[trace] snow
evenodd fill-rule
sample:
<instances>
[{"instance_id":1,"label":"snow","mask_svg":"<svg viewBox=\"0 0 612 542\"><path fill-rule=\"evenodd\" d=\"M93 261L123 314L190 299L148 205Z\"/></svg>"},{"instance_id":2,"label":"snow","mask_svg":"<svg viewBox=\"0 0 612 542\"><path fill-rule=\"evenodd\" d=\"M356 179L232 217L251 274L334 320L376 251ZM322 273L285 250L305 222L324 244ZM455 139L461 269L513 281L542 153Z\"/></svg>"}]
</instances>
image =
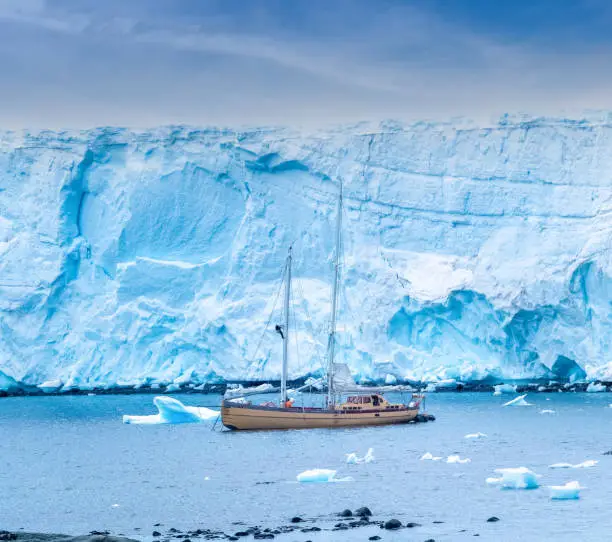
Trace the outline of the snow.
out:
<instances>
[{"instance_id":1,"label":"snow","mask_svg":"<svg viewBox=\"0 0 612 542\"><path fill-rule=\"evenodd\" d=\"M502 406L506 407L507 406L532 406L532 404L527 402L524 398L528 395L526 394L519 396L512 400L502 405Z\"/></svg>"},{"instance_id":2,"label":"snow","mask_svg":"<svg viewBox=\"0 0 612 542\"><path fill-rule=\"evenodd\" d=\"M156 396L153 401L158 410L158 414L152 415L123 415L123 423L128 424L140 424L144 425L169 424L196 423L213 419L219 416L219 412L205 407L198 407L186 406L178 400L171 397L163 396Z\"/></svg>"},{"instance_id":3,"label":"snow","mask_svg":"<svg viewBox=\"0 0 612 542\"><path fill-rule=\"evenodd\" d=\"M603 392L607 391L607 390L606 386L600 383L591 382L587 387L586 391L590 393L596 393Z\"/></svg>"},{"instance_id":4,"label":"snow","mask_svg":"<svg viewBox=\"0 0 612 542\"><path fill-rule=\"evenodd\" d=\"M580 490L585 488L580 486L579 482L575 481L570 482L562 486L549 486L550 498L554 500L574 500L580 498Z\"/></svg>"},{"instance_id":5,"label":"snow","mask_svg":"<svg viewBox=\"0 0 612 542\"><path fill-rule=\"evenodd\" d=\"M297 481L301 483L323 483L336 481L335 477L337 472L336 470L326 469L310 469L312 470L307 470L297 475Z\"/></svg>"},{"instance_id":6,"label":"snow","mask_svg":"<svg viewBox=\"0 0 612 542\"><path fill-rule=\"evenodd\" d=\"M463 464L470 463L471 459L467 458L463 458L463 459L458 455L451 455L447 457L446 462L446 463L453 464Z\"/></svg>"},{"instance_id":7,"label":"snow","mask_svg":"<svg viewBox=\"0 0 612 542\"><path fill-rule=\"evenodd\" d=\"M421 456L420 460L425 460L438 461L442 459L442 457L436 456L432 456L434 455L428 452Z\"/></svg>"},{"instance_id":8,"label":"snow","mask_svg":"<svg viewBox=\"0 0 612 542\"><path fill-rule=\"evenodd\" d=\"M466 439L478 439L485 438L488 436L485 434L480 432L476 432L478 433L467 434L463 437Z\"/></svg>"},{"instance_id":9,"label":"snow","mask_svg":"<svg viewBox=\"0 0 612 542\"><path fill-rule=\"evenodd\" d=\"M272 330L264 333L288 246L294 241L295 270L303 298L296 301L301 363L290 363L290 378L320 374L329 309L337 181L343 179L346 198L344 284L340 314L338 361L348 363L357 381L395 376L403 380L429 383L438 390L444 381L464 382L491 379L498 382L534 379L612 381L609 341L612 325L607 312L612 298L612 253L609 240L612 223L612 123L607 113L581 119L504 117L498 123L466 126L466 121L364 124L307 132L286 128L258 127L235 130L211 127L170 126L138 131L111 127L74 131L25 131L0 133L0 390L62 381L62 390L150 386L192 384L279 379L283 344Z\"/></svg>"},{"instance_id":10,"label":"snow","mask_svg":"<svg viewBox=\"0 0 612 542\"><path fill-rule=\"evenodd\" d=\"M539 487L538 479L538 475L526 467L519 467L515 468L507 468L495 469L495 472L502 475L500 478L487 478L487 484L491 485L497 483L504 489L534 489Z\"/></svg>"},{"instance_id":11,"label":"snow","mask_svg":"<svg viewBox=\"0 0 612 542\"><path fill-rule=\"evenodd\" d=\"M375 457L374 458L373 448L369 448L367 452L363 457L359 457L356 453L352 453L346 454L346 464L354 464L369 463L374 461Z\"/></svg>"}]
</instances>

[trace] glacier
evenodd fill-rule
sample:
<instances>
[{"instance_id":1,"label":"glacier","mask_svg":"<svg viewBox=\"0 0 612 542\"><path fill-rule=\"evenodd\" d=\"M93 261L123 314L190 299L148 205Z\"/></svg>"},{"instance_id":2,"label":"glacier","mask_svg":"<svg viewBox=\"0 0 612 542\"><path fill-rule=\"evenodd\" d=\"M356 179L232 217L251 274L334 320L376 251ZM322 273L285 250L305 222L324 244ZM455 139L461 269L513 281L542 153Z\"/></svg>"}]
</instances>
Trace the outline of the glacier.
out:
<instances>
[{"instance_id":1,"label":"glacier","mask_svg":"<svg viewBox=\"0 0 612 542\"><path fill-rule=\"evenodd\" d=\"M271 127L232 129L173 126L142 130L109 127L78 131L0 131L0 389L80 390L171 386L175 389L223 381L260 381L279 378L283 344L272 328L280 321L279 282L288 247L293 244L295 286L291 313L295 313L290 378L321 374L326 341L338 182L343 182L345 196L343 261L338 354L359 380L439 382L555 378L559 380L611 381L612 299L612 114L597 113L578 120L507 115L487 125L467 122L363 123L313 131Z\"/></svg>"}]
</instances>

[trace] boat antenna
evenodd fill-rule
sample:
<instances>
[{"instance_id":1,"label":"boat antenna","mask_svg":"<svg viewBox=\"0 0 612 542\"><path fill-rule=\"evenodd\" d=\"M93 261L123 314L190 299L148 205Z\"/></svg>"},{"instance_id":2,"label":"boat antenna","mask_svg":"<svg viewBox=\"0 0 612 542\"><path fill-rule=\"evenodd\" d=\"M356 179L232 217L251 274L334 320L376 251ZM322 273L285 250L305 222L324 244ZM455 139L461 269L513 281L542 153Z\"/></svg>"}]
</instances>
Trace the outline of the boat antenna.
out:
<instances>
[{"instance_id":1,"label":"boat antenna","mask_svg":"<svg viewBox=\"0 0 612 542\"><path fill-rule=\"evenodd\" d=\"M334 379L334 365L335 343L336 325L340 268L341 233L342 221L342 213L343 189L342 180L340 181L336 226L336 236L335 259L334 274L332 294L332 304L330 328L328 343L328 396L327 400L328 408L333 408L335 404Z\"/></svg>"},{"instance_id":2,"label":"boat antenna","mask_svg":"<svg viewBox=\"0 0 612 542\"><path fill-rule=\"evenodd\" d=\"M283 358L281 376L281 389L280 393L281 399L281 407L284 407L287 401L287 383L288 361L289 331L290 304L291 288L291 276L292 254L292 248L290 245L286 263L286 275L284 309L285 322L284 325L284 334L280 333L283 340Z\"/></svg>"}]
</instances>

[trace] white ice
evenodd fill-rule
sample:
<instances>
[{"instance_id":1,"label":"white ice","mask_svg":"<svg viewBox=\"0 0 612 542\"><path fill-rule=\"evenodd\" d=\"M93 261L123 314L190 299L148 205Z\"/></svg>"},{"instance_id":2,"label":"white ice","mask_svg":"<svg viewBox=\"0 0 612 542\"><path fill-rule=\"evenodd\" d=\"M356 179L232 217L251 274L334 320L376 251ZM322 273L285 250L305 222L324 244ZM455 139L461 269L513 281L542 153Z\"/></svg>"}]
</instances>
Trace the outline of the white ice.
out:
<instances>
[{"instance_id":1,"label":"white ice","mask_svg":"<svg viewBox=\"0 0 612 542\"><path fill-rule=\"evenodd\" d=\"M323 483L337 481L335 477L337 471L329 469L310 469L312 470L307 470L297 475L297 481L301 483Z\"/></svg>"},{"instance_id":2,"label":"white ice","mask_svg":"<svg viewBox=\"0 0 612 542\"><path fill-rule=\"evenodd\" d=\"M586 392L593 393L605 392L607 390L606 386L600 383L591 382L587 387Z\"/></svg>"},{"instance_id":3,"label":"white ice","mask_svg":"<svg viewBox=\"0 0 612 542\"><path fill-rule=\"evenodd\" d=\"M526 394L519 396L503 405L504 407L509 406L532 406L532 404L527 402L524 398L528 395Z\"/></svg>"},{"instance_id":4,"label":"white ice","mask_svg":"<svg viewBox=\"0 0 612 542\"><path fill-rule=\"evenodd\" d=\"M491 478L486 479L488 484L493 483L493 480L497 480L501 487L505 489L534 489L539 487L538 479L538 475L526 467L519 467L517 468L509 468L495 469L496 473L501 474L501 478L497 479Z\"/></svg>"},{"instance_id":5,"label":"white ice","mask_svg":"<svg viewBox=\"0 0 612 542\"><path fill-rule=\"evenodd\" d=\"M470 463L472 459L466 458L462 459L459 455L451 455L447 457L446 462L450 464L461 464Z\"/></svg>"},{"instance_id":6,"label":"white ice","mask_svg":"<svg viewBox=\"0 0 612 542\"><path fill-rule=\"evenodd\" d=\"M494 388L494 395L500 395L503 393L515 393L517 388L517 386L516 385L506 384L501 384L499 385L495 385Z\"/></svg>"},{"instance_id":7,"label":"white ice","mask_svg":"<svg viewBox=\"0 0 612 542\"><path fill-rule=\"evenodd\" d=\"M548 466L550 467L548 468L555 469L572 468L576 469L583 468L591 468L597 465L599 461L595 460L587 460L579 464L561 463L556 463Z\"/></svg>"},{"instance_id":8,"label":"white ice","mask_svg":"<svg viewBox=\"0 0 612 542\"><path fill-rule=\"evenodd\" d=\"M438 461L442 459L442 457L437 456L433 456L431 453L427 452L421 456L420 460L425 460Z\"/></svg>"},{"instance_id":9,"label":"white ice","mask_svg":"<svg viewBox=\"0 0 612 542\"><path fill-rule=\"evenodd\" d=\"M487 435L483 433L479 432L476 433L468 434L467 434L463 437L466 439L479 439L487 437Z\"/></svg>"},{"instance_id":10,"label":"white ice","mask_svg":"<svg viewBox=\"0 0 612 542\"><path fill-rule=\"evenodd\" d=\"M574 500L580 498L580 490L585 488L580 486L579 481L573 481L569 482L562 486L549 486L550 498L554 500Z\"/></svg>"},{"instance_id":11,"label":"white ice","mask_svg":"<svg viewBox=\"0 0 612 542\"><path fill-rule=\"evenodd\" d=\"M541 414L555 414L555 410L549 409L543 409L538 412Z\"/></svg>"},{"instance_id":12,"label":"white ice","mask_svg":"<svg viewBox=\"0 0 612 542\"><path fill-rule=\"evenodd\" d=\"M359 457L356 453L352 453L346 454L346 464L355 464L368 463L373 462L375 458L373 452L373 448L369 448L367 452L364 457Z\"/></svg>"},{"instance_id":13,"label":"white ice","mask_svg":"<svg viewBox=\"0 0 612 542\"><path fill-rule=\"evenodd\" d=\"M153 401L158 410L158 414L150 415L123 415L123 423L128 424L142 424L146 425L163 424L197 423L215 418L219 415L219 411L213 410L206 407L198 407L186 406L176 399L164 396L156 396Z\"/></svg>"}]
</instances>

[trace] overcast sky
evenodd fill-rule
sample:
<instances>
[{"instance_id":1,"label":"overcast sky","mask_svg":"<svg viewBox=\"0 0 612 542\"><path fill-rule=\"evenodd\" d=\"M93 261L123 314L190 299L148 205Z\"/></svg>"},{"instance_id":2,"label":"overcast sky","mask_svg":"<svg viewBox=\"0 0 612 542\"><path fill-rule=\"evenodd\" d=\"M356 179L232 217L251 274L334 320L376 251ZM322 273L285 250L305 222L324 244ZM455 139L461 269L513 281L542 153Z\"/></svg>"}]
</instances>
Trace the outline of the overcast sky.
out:
<instances>
[{"instance_id":1,"label":"overcast sky","mask_svg":"<svg viewBox=\"0 0 612 542\"><path fill-rule=\"evenodd\" d=\"M479 119L510 112L541 114L571 113L585 109L612 109L612 1L603 0L0 0L0 128L87 127L100 125L145 126L173 123L208 124L320 124L389 118L406 119L445 118L458 115Z\"/></svg>"}]
</instances>

